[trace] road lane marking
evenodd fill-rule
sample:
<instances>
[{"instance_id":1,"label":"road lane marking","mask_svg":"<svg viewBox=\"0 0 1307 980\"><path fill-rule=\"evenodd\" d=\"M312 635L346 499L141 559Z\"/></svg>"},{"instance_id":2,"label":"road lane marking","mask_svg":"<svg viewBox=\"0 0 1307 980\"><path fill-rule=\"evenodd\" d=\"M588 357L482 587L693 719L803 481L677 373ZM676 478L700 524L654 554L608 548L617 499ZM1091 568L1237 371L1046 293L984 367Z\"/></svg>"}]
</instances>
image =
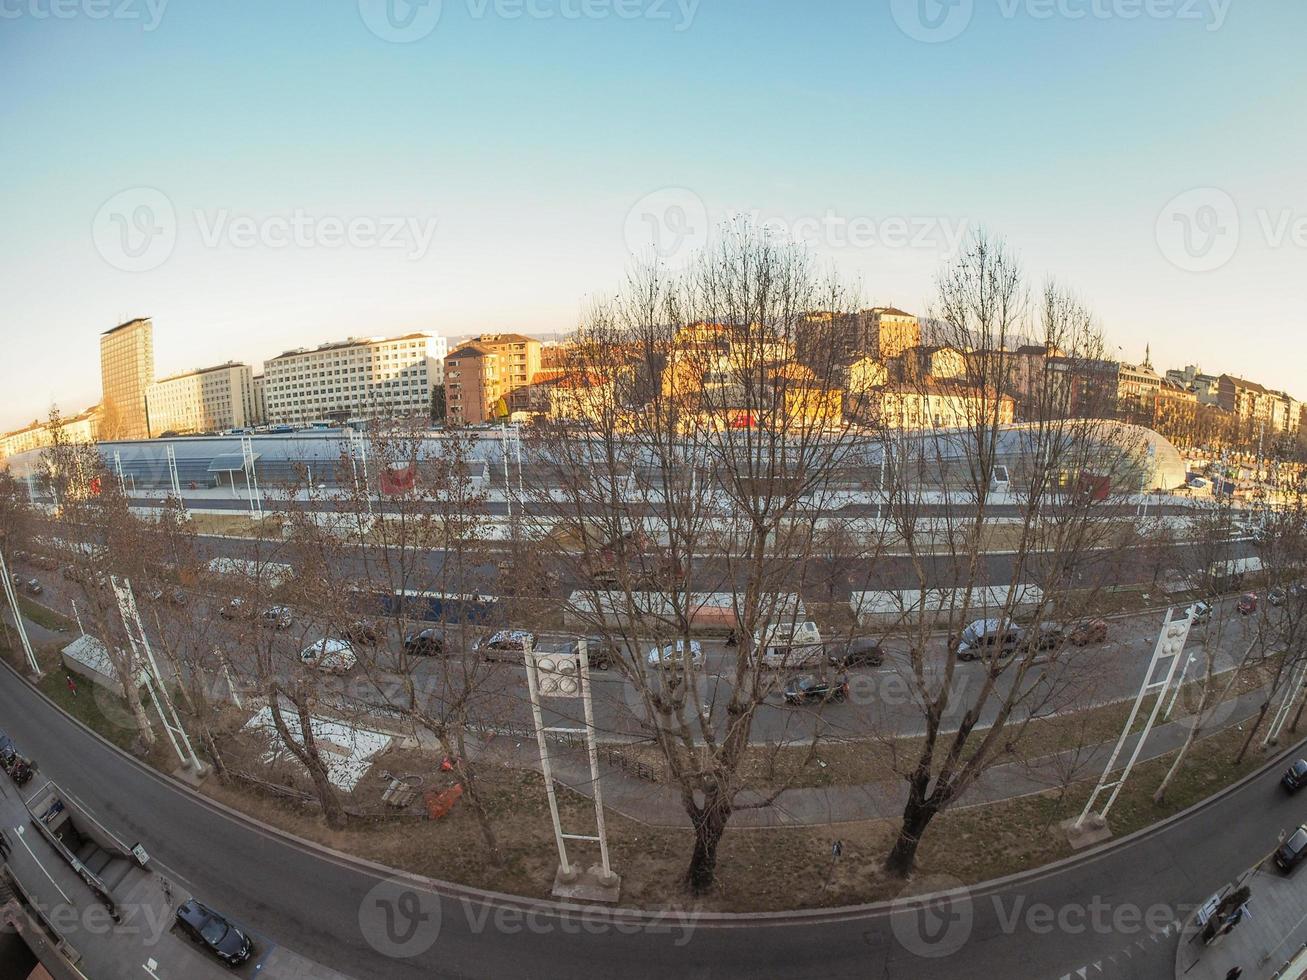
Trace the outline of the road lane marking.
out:
<instances>
[{"instance_id":1,"label":"road lane marking","mask_svg":"<svg viewBox=\"0 0 1307 980\"><path fill-rule=\"evenodd\" d=\"M28 851L30 855L66 902L72 905L71 900L58 884L53 878L40 860L35 854L25 840L25 829L22 825L14 827L14 829L19 840Z\"/></svg>"}]
</instances>

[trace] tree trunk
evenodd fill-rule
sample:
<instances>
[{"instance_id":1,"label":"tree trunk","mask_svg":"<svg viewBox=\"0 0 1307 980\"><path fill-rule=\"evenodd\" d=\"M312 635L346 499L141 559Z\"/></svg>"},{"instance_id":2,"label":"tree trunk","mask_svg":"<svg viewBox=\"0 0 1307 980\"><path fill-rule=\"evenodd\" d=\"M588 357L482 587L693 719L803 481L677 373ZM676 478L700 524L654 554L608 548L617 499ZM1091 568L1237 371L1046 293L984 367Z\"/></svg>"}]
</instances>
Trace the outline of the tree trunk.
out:
<instances>
[{"instance_id":1,"label":"tree trunk","mask_svg":"<svg viewBox=\"0 0 1307 980\"><path fill-rule=\"evenodd\" d=\"M145 746L151 747L156 743L157 737L153 731L138 689L133 683L129 682L122 685L129 711L136 722L139 736Z\"/></svg>"},{"instance_id":2,"label":"tree trunk","mask_svg":"<svg viewBox=\"0 0 1307 980\"><path fill-rule=\"evenodd\" d=\"M1198 736L1201 726L1198 722L1204 709L1200 708L1199 714L1195 716L1195 724L1191 726L1189 733L1184 743L1153 796L1153 802L1157 805L1164 803L1166 792L1173 778L1179 770L1188 752Z\"/></svg>"},{"instance_id":3,"label":"tree trunk","mask_svg":"<svg viewBox=\"0 0 1307 980\"><path fill-rule=\"evenodd\" d=\"M1247 735L1238 753L1233 762L1234 766L1240 764L1244 758L1269 709L1271 700L1267 699L1261 706L1254 722L1250 727Z\"/></svg>"},{"instance_id":4,"label":"tree trunk","mask_svg":"<svg viewBox=\"0 0 1307 980\"><path fill-rule=\"evenodd\" d=\"M905 807L902 822L898 836L884 863L885 870L900 878L908 878L915 868L915 857L921 840L928 825L936 813L936 809L914 792Z\"/></svg>"},{"instance_id":5,"label":"tree trunk","mask_svg":"<svg viewBox=\"0 0 1307 980\"><path fill-rule=\"evenodd\" d=\"M694 827L695 841L690 862L685 873L685 882L692 894L701 895L709 891L714 884L719 845L724 833L731 811L730 803L723 799L720 789L712 789L705 792L705 805L690 810L690 816Z\"/></svg>"}]
</instances>

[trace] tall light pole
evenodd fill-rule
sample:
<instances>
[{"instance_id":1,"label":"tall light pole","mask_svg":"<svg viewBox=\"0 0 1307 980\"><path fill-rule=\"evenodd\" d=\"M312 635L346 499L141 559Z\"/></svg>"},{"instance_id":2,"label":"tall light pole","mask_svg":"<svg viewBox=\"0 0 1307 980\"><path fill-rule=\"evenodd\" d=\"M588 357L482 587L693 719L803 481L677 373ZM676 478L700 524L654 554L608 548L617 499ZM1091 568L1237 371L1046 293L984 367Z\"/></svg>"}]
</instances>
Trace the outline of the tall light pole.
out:
<instances>
[{"instance_id":1,"label":"tall light pole","mask_svg":"<svg viewBox=\"0 0 1307 980\"><path fill-rule=\"evenodd\" d=\"M529 647L524 651L529 691L546 789L560 862L554 889L556 896L616 902L620 892L620 877L612 871L607 843L592 703L587 641L582 637L573 651L538 653ZM546 734L584 735L590 768L596 828L596 834L567 833L563 830L557 802ZM545 727L542 717L541 698L578 698L582 700L586 727L582 733L573 728ZM600 864L584 872L569 860L567 841L582 841L599 844Z\"/></svg>"},{"instance_id":2,"label":"tall light pole","mask_svg":"<svg viewBox=\"0 0 1307 980\"><path fill-rule=\"evenodd\" d=\"M0 576L7 601L10 606L18 635L31 671L34 676L39 677L41 673L30 640L26 631L22 613L17 597L9 570L2 553L0 553Z\"/></svg>"}]
</instances>

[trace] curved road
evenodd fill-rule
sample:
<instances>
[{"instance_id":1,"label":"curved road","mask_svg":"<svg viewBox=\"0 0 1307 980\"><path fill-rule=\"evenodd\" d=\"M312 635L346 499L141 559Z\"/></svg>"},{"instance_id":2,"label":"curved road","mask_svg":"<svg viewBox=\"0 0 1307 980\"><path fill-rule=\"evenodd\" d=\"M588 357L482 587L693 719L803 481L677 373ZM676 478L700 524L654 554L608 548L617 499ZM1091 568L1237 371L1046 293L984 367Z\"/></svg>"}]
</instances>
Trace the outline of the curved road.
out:
<instances>
[{"instance_id":1,"label":"curved road","mask_svg":"<svg viewBox=\"0 0 1307 980\"><path fill-rule=\"evenodd\" d=\"M598 911L567 913L550 906L459 897L455 890L401 892L361 865L298 846L211 805L105 745L51 706L10 670L0 670L0 724L41 763L42 774L67 787L125 839L137 840L202 897L292 949L357 977L739 977L1060 977L1068 976L1171 977L1178 925L1192 906L1270 850L1280 830L1300 822L1303 808L1278 791L1276 766L1223 799L1198 808L1165 828L1138 835L1123 846L1047 869L1033 877L953 895L925 912L914 905L770 920L722 917L698 920L690 913L670 913L653 927Z\"/></svg>"}]
</instances>

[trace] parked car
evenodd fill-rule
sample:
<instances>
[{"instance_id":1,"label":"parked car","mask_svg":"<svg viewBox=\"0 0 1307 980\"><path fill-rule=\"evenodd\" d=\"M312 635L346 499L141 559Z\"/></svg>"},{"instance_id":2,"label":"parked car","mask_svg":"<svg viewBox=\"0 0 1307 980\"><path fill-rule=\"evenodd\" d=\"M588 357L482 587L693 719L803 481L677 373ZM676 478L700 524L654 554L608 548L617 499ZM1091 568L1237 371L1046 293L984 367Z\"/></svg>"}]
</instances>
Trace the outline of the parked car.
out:
<instances>
[{"instance_id":1,"label":"parked car","mask_svg":"<svg viewBox=\"0 0 1307 980\"><path fill-rule=\"evenodd\" d=\"M283 605L276 605L264 609L260 615L260 625L278 630L286 630L290 628L293 622L293 617L289 608Z\"/></svg>"},{"instance_id":2,"label":"parked car","mask_svg":"<svg viewBox=\"0 0 1307 980\"><path fill-rule=\"evenodd\" d=\"M1237 611L1242 615L1250 615L1256 613L1258 606L1258 598L1256 593L1249 593L1242 595L1238 600L1236 606Z\"/></svg>"},{"instance_id":3,"label":"parked car","mask_svg":"<svg viewBox=\"0 0 1307 980\"><path fill-rule=\"evenodd\" d=\"M1275 587L1268 592L1267 599L1272 606L1280 606L1290 599L1301 601L1307 594L1307 585L1296 581L1285 587Z\"/></svg>"},{"instance_id":4,"label":"parked car","mask_svg":"<svg viewBox=\"0 0 1307 980\"><path fill-rule=\"evenodd\" d=\"M406 654L427 656L440 655L444 649L444 640L443 635L437 627L429 627L420 630L407 633L404 639L404 649Z\"/></svg>"},{"instance_id":5,"label":"parked car","mask_svg":"<svg viewBox=\"0 0 1307 980\"><path fill-rule=\"evenodd\" d=\"M491 659L500 658L515 659L519 660L526 649L533 649L536 645L536 636L529 631L510 629L497 631L486 638L478 638L473 642L472 649Z\"/></svg>"},{"instance_id":6,"label":"parked car","mask_svg":"<svg viewBox=\"0 0 1307 980\"><path fill-rule=\"evenodd\" d=\"M781 670L794 670L813 665L825 656L825 648L817 624L812 621L786 621L769 624L754 632L754 655L761 666Z\"/></svg>"},{"instance_id":7,"label":"parked car","mask_svg":"<svg viewBox=\"0 0 1307 980\"><path fill-rule=\"evenodd\" d=\"M1295 793L1305 785L1307 785L1307 759L1299 759L1290 766L1283 775L1281 781L1282 786L1291 794Z\"/></svg>"},{"instance_id":8,"label":"parked car","mask_svg":"<svg viewBox=\"0 0 1307 980\"><path fill-rule=\"evenodd\" d=\"M827 644L825 650L828 664L840 668L863 667L878 667L884 662L884 653L878 641L871 637L853 637L846 641Z\"/></svg>"},{"instance_id":9,"label":"parked car","mask_svg":"<svg viewBox=\"0 0 1307 980\"><path fill-rule=\"evenodd\" d=\"M348 640L336 638L324 638L301 651L300 659L303 664L316 668L327 673L338 674L346 673L357 665L357 656Z\"/></svg>"},{"instance_id":10,"label":"parked car","mask_svg":"<svg viewBox=\"0 0 1307 980\"><path fill-rule=\"evenodd\" d=\"M783 691L784 703L797 705L815 702L842 702L847 699L849 691L847 681L842 677L827 679L820 678L814 675L805 675L790 679Z\"/></svg>"},{"instance_id":11,"label":"parked car","mask_svg":"<svg viewBox=\"0 0 1307 980\"><path fill-rule=\"evenodd\" d=\"M365 646L376 646L381 640L381 631L377 625L368 620L361 619L345 622L340 631L342 636L350 642Z\"/></svg>"},{"instance_id":12,"label":"parked car","mask_svg":"<svg viewBox=\"0 0 1307 980\"><path fill-rule=\"evenodd\" d=\"M213 955L230 967L238 966L249 960L253 951L253 943L237 926L216 912L194 899L190 899L181 905L176 912L176 922L181 931L194 941L202 945Z\"/></svg>"},{"instance_id":13,"label":"parked car","mask_svg":"<svg viewBox=\"0 0 1307 980\"><path fill-rule=\"evenodd\" d=\"M225 619L231 620L248 616L246 602L240 598L231 598L219 611L220 616Z\"/></svg>"},{"instance_id":14,"label":"parked car","mask_svg":"<svg viewBox=\"0 0 1307 980\"><path fill-rule=\"evenodd\" d=\"M1201 625L1206 623L1210 620L1212 608L1208 602L1200 600L1187 607L1186 614L1193 619L1193 625Z\"/></svg>"},{"instance_id":15,"label":"parked car","mask_svg":"<svg viewBox=\"0 0 1307 980\"><path fill-rule=\"evenodd\" d=\"M1300 825L1289 837L1282 842L1275 852L1274 857L1274 863L1281 871L1288 873L1294 870L1307 854L1307 825Z\"/></svg>"},{"instance_id":16,"label":"parked car","mask_svg":"<svg viewBox=\"0 0 1307 980\"><path fill-rule=\"evenodd\" d=\"M1060 646L1068 639L1066 625L1056 621L1045 621L1040 623L1034 632L1032 639L1032 647L1036 650L1045 650L1054 649Z\"/></svg>"},{"instance_id":17,"label":"parked car","mask_svg":"<svg viewBox=\"0 0 1307 980\"><path fill-rule=\"evenodd\" d=\"M974 621L965 628L958 639L956 648L959 658L963 660L976 660L994 647L999 647L1004 656L1016 650L1024 639L1025 631L1019 626L1009 620L992 618Z\"/></svg>"},{"instance_id":18,"label":"parked car","mask_svg":"<svg viewBox=\"0 0 1307 980\"><path fill-rule=\"evenodd\" d=\"M618 661L619 651L613 643L601 637L590 636L586 638L587 656L590 667L597 670L608 670ZM579 655L579 644L573 643L570 648Z\"/></svg>"},{"instance_id":19,"label":"parked car","mask_svg":"<svg viewBox=\"0 0 1307 980\"><path fill-rule=\"evenodd\" d=\"M33 596L40 595L43 591L43 587L37 578L30 578L25 585L25 590L28 594Z\"/></svg>"},{"instance_id":20,"label":"parked car","mask_svg":"<svg viewBox=\"0 0 1307 980\"><path fill-rule=\"evenodd\" d=\"M1108 625L1104 619L1090 619L1076 622L1070 629L1068 637L1073 645L1082 647L1107 641Z\"/></svg>"},{"instance_id":21,"label":"parked car","mask_svg":"<svg viewBox=\"0 0 1307 980\"><path fill-rule=\"evenodd\" d=\"M649 667L674 669L684 667L686 656L685 639L679 639L672 643L668 644L660 648L656 647L649 650L646 660ZM704 657L701 645L698 640L691 640L689 644L689 659L692 667L699 668L703 666Z\"/></svg>"}]
</instances>

